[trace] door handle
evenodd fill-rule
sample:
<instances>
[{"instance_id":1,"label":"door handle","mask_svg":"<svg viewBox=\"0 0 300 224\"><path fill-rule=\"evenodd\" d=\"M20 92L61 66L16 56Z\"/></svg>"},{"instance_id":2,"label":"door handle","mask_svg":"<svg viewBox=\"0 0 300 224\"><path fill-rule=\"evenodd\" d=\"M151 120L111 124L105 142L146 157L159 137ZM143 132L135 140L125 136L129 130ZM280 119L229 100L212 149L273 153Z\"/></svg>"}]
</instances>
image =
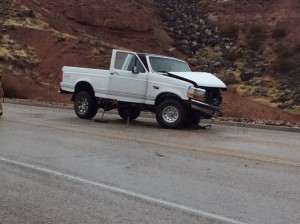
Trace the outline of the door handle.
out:
<instances>
[{"instance_id":1,"label":"door handle","mask_svg":"<svg viewBox=\"0 0 300 224\"><path fill-rule=\"evenodd\" d=\"M117 72L111 72L111 75L119 75L119 73Z\"/></svg>"}]
</instances>

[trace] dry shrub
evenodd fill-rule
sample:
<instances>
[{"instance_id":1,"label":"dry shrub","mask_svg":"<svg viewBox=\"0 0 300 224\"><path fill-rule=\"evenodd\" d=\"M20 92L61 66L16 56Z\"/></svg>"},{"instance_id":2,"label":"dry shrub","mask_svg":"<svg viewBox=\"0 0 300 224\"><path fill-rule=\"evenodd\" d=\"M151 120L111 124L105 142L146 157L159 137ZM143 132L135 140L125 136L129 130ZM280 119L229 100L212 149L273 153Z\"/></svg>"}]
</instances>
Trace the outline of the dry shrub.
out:
<instances>
[{"instance_id":1,"label":"dry shrub","mask_svg":"<svg viewBox=\"0 0 300 224\"><path fill-rule=\"evenodd\" d=\"M274 50L277 53L278 57L277 61L274 63L273 67L276 72L281 74L290 72L294 70L300 65L298 62L299 55L298 57L297 55L299 54L300 50L300 45L296 44L296 46L292 47L288 47L282 44L283 43L279 43L275 45Z\"/></svg>"},{"instance_id":2,"label":"dry shrub","mask_svg":"<svg viewBox=\"0 0 300 224\"><path fill-rule=\"evenodd\" d=\"M238 94L238 89L237 91L238 87L237 85L231 85L233 86L228 86L229 91L230 91L235 94Z\"/></svg>"},{"instance_id":3,"label":"dry shrub","mask_svg":"<svg viewBox=\"0 0 300 224\"><path fill-rule=\"evenodd\" d=\"M273 31L272 33L272 37L276 39L280 39L286 37L287 35L288 34L286 29L284 28L286 27L280 26L276 26Z\"/></svg>"},{"instance_id":4,"label":"dry shrub","mask_svg":"<svg viewBox=\"0 0 300 224\"><path fill-rule=\"evenodd\" d=\"M239 38L238 37L239 28L238 26L234 24L229 24L231 25L228 25L225 29L221 31L221 36L224 37L235 39Z\"/></svg>"},{"instance_id":5,"label":"dry shrub","mask_svg":"<svg viewBox=\"0 0 300 224\"><path fill-rule=\"evenodd\" d=\"M296 43L293 49L294 49L294 53L296 54L300 53L300 43Z\"/></svg>"},{"instance_id":6,"label":"dry shrub","mask_svg":"<svg viewBox=\"0 0 300 224\"><path fill-rule=\"evenodd\" d=\"M294 52L294 50L286 46L282 43L276 43L274 46L274 50L280 58L289 58L293 56Z\"/></svg>"},{"instance_id":7,"label":"dry shrub","mask_svg":"<svg viewBox=\"0 0 300 224\"><path fill-rule=\"evenodd\" d=\"M279 59L274 65L274 68L276 72L281 73L286 73L291 71L295 69L297 66L296 62L294 60L287 58L283 59Z\"/></svg>"},{"instance_id":8,"label":"dry shrub","mask_svg":"<svg viewBox=\"0 0 300 224\"><path fill-rule=\"evenodd\" d=\"M61 33L57 31L54 31L52 34L52 35L58 42L62 42L72 40L77 40L78 38L74 36L67 33Z\"/></svg>"},{"instance_id":9,"label":"dry shrub","mask_svg":"<svg viewBox=\"0 0 300 224\"><path fill-rule=\"evenodd\" d=\"M223 54L224 59L226 59L232 62L235 62L239 57L239 52L233 50L229 51L231 50L227 51L224 51Z\"/></svg>"},{"instance_id":10,"label":"dry shrub","mask_svg":"<svg viewBox=\"0 0 300 224\"><path fill-rule=\"evenodd\" d=\"M227 85L235 84L239 82L239 81L236 77L236 75L232 72L225 72L222 76L221 78L223 82Z\"/></svg>"},{"instance_id":11,"label":"dry shrub","mask_svg":"<svg viewBox=\"0 0 300 224\"><path fill-rule=\"evenodd\" d=\"M262 43L266 38L266 36L264 32L264 28L260 26L256 25L255 25L251 27L250 28L248 32L248 45L250 49L254 50L258 50L260 47Z\"/></svg>"},{"instance_id":12,"label":"dry shrub","mask_svg":"<svg viewBox=\"0 0 300 224\"><path fill-rule=\"evenodd\" d=\"M156 12L157 14L164 22L169 21L169 15L165 9L158 9Z\"/></svg>"},{"instance_id":13,"label":"dry shrub","mask_svg":"<svg viewBox=\"0 0 300 224\"><path fill-rule=\"evenodd\" d=\"M12 98L27 99L28 97L28 93L30 90L28 86L28 85L24 84L28 81L23 78L20 79L22 80L17 81L15 77L11 76L3 76L2 80L1 80L3 91L4 89L4 96L7 98Z\"/></svg>"}]
</instances>

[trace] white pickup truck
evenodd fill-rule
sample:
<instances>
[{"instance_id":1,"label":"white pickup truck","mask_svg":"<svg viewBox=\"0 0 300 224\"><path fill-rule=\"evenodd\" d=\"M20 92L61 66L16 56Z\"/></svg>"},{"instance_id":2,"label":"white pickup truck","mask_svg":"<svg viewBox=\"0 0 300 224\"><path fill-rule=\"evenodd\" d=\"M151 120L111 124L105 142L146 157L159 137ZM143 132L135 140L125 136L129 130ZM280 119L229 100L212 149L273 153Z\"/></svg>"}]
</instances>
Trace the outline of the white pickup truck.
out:
<instances>
[{"instance_id":1,"label":"white pickup truck","mask_svg":"<svg viewBox=\"0 0 300 224\"><path fill-rule=\"evenodd\" d=\"M63 66L60 87L60 92L72 94L71 100L74 101L74 109L77 116L83 119L91 119L96 115L99 108L102 108L105 112L116 108L121 118L131 120L135 119L139 116L141 111L150 111L155 113L157 121L163 128L178 128L186 126L198 125L201 119L207 119L220 114L220 107L222 100L220 90L227 90L226 85L219 79L210 73L198 72L192 72L186 61L174 58L152 54L138 53L120 50L113 50L110 66L110 70L105 70Z\"/></svg>"}]
</instances>

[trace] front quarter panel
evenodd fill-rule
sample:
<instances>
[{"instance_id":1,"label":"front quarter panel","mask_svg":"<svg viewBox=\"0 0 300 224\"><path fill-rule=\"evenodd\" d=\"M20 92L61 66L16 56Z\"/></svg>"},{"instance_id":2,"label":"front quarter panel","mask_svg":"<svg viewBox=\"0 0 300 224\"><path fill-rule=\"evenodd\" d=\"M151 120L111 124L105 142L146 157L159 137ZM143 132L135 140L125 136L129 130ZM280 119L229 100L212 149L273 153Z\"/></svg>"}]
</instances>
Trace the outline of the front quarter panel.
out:
<instances>
[{"instance_id":1,"label":"front quarter panel","mask_svg":"<svg viewBox=\"0 0 300 224\"><path fill-rule=\"evenodd\" d=\"M166 93L170 93L176 95L183 100L188 100L187 93L188 89L192 86L192 84L187 82L169 77L162 74L151 73L149 74L148 83L147 99L146 103L149 104L154 105L155 103L156 98L161 94Z\"/></svg>"}]
</instances>

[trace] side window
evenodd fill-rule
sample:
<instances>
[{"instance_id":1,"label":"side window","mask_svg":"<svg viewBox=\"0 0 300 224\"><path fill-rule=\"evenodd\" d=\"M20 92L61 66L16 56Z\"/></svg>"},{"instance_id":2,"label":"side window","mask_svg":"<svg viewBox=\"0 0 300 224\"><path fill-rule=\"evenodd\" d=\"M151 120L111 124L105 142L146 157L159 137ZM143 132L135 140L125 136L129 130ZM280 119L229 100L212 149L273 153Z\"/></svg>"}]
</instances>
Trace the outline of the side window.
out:
<instances>
[{"instance_id":1,"label":"side window","mask_svg":"<svg viewBox=\"0 0 300 224\"><path fill-rule=\"evenodd\" d=\"M130 71L132 71L133 67L136 65L139 72L140 73L145 73L145 70L138 58L134 54L123 52L117 52L116 55L115 62L115 66L114 64L115 69Z\"/></svg>"},{"instance_id":2,"label":"side window","mask_svg":"<svg viewBox=\"0 0 300 224\"><path fill-rule=\"evenodd\" d=\"M126 60L129 55L128 53L122 52L117 52L116 55L114 68L116 69L123 70L123 68L125 65Z\"/></svg>"}]
</instances>

